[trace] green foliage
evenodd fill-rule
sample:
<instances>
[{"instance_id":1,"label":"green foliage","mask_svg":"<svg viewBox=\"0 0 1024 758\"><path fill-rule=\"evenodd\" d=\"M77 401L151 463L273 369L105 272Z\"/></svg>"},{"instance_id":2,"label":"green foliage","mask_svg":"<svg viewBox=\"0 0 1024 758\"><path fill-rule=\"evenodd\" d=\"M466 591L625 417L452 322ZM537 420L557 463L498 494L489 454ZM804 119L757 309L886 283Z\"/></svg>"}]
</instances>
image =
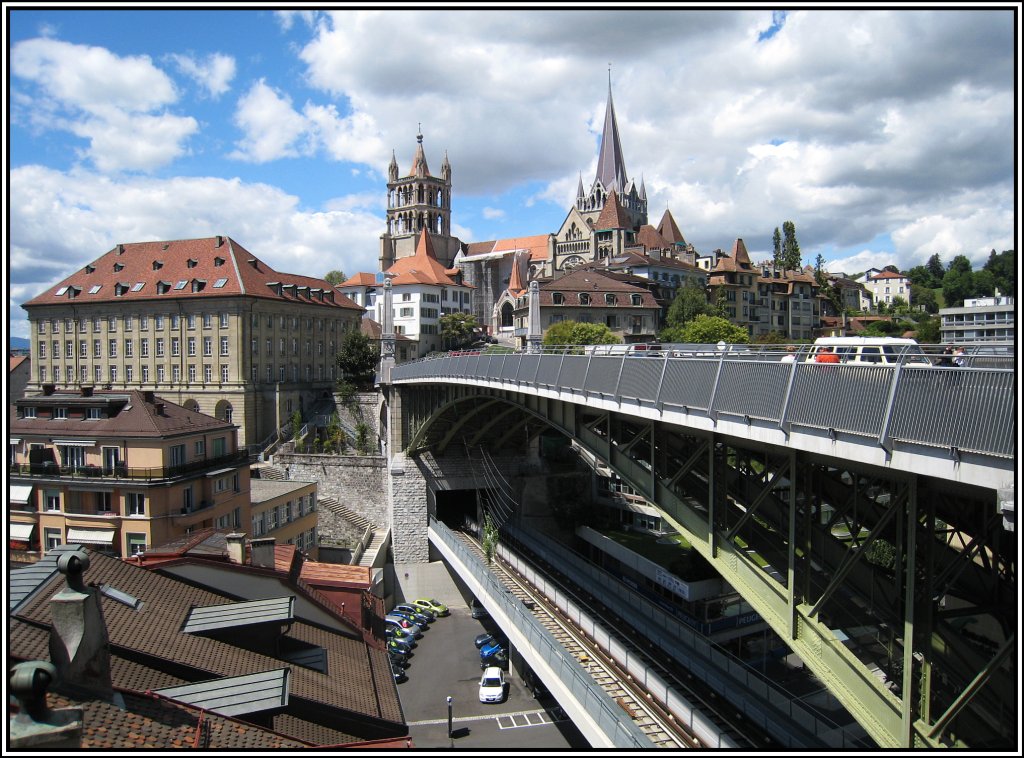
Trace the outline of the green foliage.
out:
<instances>
[{"instance_id":1,"label":"green foliage","mask_svg":"<svg viewBox=\"0 0 1024 758\"><path fill-rule=\"evenodd\" d=\"M478 326L475 315L459 312L442 315L439 320L441 336L449 347L456 348L466 345L470 342Z\"/></svg>"},{"instance_id":2,"label":"green foliage","mask_svg":"<svg viewBox=\"0 0 1024 758\"><path fill-rule=\"evenodd\" d=\"M970 261L966 256L958 255L951 262L944 276L942 286L943 296L947 307L961 307L965 298L973 297L974 276Z\"/></svg>"},{"instance_id":3,"label":"green foliage","mask_svg":"<svg viewBox=\"0 0 1024 758\"><path fill-rule=\"evenodd\" d=\"M329 419L325 431L325 435L322 442L323 452L328 453L343 453L347 446L347 441L346 436L341 426L337 414L332 414Z\"/></svg>"},{"instance_id":4,"label":"green foliage","mask_svg":"<svg viewBox=\"0 0 1024 758\"><path fill-rule=\"evenodd\" d=\"M945 268L942 262L940 255L936 253L931 256L926 263L926 267L932 278L932 289L940 287L945 273Z\"/></svg>"},{"instance_id":5,"label":"green foliage","mask_svg":"<svg viewBox=\"0 0 1024 758\"><path fill-rule=\"evenodd\" d=\"M776 268L782 268L784 261L782 251L782 238L778 227L776 227L773 234L773 262Z\"/></svg>"},{"instance_id":6,"label":"green foliage","mask_svg":"<svg viewBox=\"0 0 1024 758\"><path fill-rule=\"evenodd\" d=\"M361 455L368 455L370 451L369 447L370 435L370 428L368 424L361 422L355 426L356 436L355 445L358 453Z\"/></svg>"},{"instance_id":7,"label":"green foliage","mask_svg":"<svg viewBox=\"0 0 1024 758\"><path fill-rule=\"evenodd\" d=\"M721 315L708 301L705 289L689 281L686 286L679 289L668 310L666 317L667 327L672 328L682 327L698 315Z\"/></svg>"},{"instance_id":8,"label":"green foliage","mask_svg":"<svg viewBox=\"0 0 1024 758\"><path fill-rule=\"evenodd\" d=\"M901 325L897 322L892 320L883 320L870 323L861 334L864 336L892 336L898 333L902 333L903 329Z\"/></svg>"},{"instance_id":9,"label":"green foliage","mask_svg":"<svg viewBox=\"0 0 1024 758\"><path fill-rule=\"evenodd\" d=\"M999 289L1002 294L1011 295L1015 293L1016 287L1016 262L1013 250L1005 250L998 254L993 248L989 257L982 270L992 273L994 287Z\"/></svg>"},{"instance_id":10,"label":"green foliage","mask_svg":"<svg viewBox=\"0 0 1024 758\"><path fill-rule=\"evenodd\" d=\"M786 269L797 270L801 269L802 265L802 261L799 244L796 238L795 225L792 221L786 221L783 225L783 241L782 252L783 264Z\"/></svg>"},{"instance_id":11,"label":"green foliage","mask_svg":"<svg viewBox=\"0 0 1024 758\"><path fill-rule=\"evenodd\" d=\"M336 391L340 397L341 405L349 406L355 398L358 388L352 383L340 377L336 383Z\"/></svg>"},{"instance_id":12,"label":"green foliage","mask_svg":"<svg viewBox=\"0 0 1024 758\"><path fill-rule=\"evenodd\" d=\"M608 344L615 344L621 342L606 325L571 321L562 321L551 326L544 335L542 344L546 346L577 345Z\"/></svg>"},{"instance_id":13,"label":"green foliage","mask_svg":"<svg viewBox=\"0 0 1024 758\"><path fill-rule=\"evenodd\" d=\"M683 339L678 341L689 343L715 343L720 342L744 344L750 340L746 330L733 324L724 318L716 316L699 315L680 330Z\"/></svg>"},{"instance_id":14,"label":"green foliage","mask_svg":"<svg viewBox=\"0 0 1024 758\"><path fill-rule=\"evenodd\" d=\"M292 438L293 441L297 441L302 425L302 421L301 414L297 411L295 411L290 418Z\"/></svg>"},{"instance_id":15,"label":"green foliage","mask_svg":"<svg viewBox=\"0 0 1024 758\"><path fill-rule=\"evenodd\" d=\"M343 271L337 270L331 270L323 277L326 281L333 285L339 284L347 280L347 278Z\"/></svg>"},{"instance_id":16,"label":"green foliage","mask_svg":"<svg viewBox=\"0 0 1024 758\"><path fill-rule=\"evenodd\" d=\"M910 287L911 301L914 307L922 309L928 313L933 314L938 312L938 304L934 290L925 286L912 283Z\"/></svg>"},{"instance_id":17,"label":"green foliage","mask_svg":"<svg viewBox=\"0 0 1024 758\"><path fill-rule=\"evenodd\" d=\"M499 541L499 533L489 514L485 514L484 521L482 539L482 547L488 566L492 563L495 551Z\"/></svg>"},{"instance_id":18,"label":"green foliage","mask_svg":"<svg viewBox=\"0 0 1024 758\"><path fill-rule=\"evenodd\" d=\"M790 342L787 337L779 332L773 330L765 334L760 334L755 337L753 341L758 344L789 344Z\"/></svg>"},{"instance_id":19,"label":"green foliage","mask_svg":"<svg viewBox=\"0 0 1024 758\"><path fill-rule=\"evenodd\" d=\"M379 347L371 343L370 339L359 331L347 332L341 342L337 358L337 365L342 379L348 380L358 386L366 386L372 382L376 366L380 358Z\"/></svg>"},{"instance_id":20,"label":"green foliage","mask_svg":"<svg viewBox=\"0 0 1024 758\"><path fill-rule=\"evenodd\" d=\"M918 321L915 329L917 342L921 344L939 344L941 337L941 319L937 316L929 316L919 320Z\"/></svg>"}]
</instances>

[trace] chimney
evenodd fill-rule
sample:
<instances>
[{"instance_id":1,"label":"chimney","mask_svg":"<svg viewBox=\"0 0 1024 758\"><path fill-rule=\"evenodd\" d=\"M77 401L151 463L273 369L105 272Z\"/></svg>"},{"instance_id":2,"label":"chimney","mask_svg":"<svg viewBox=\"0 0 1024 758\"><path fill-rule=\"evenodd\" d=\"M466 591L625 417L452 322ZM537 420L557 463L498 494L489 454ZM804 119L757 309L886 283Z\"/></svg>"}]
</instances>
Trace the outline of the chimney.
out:
<instances>
[{"instance_id":1,"label":"chimney","mask_svg":"<svg viewBox=\"0 0 1024 758\"><path fill-rule=\"evenodd\" d=\"M84 397L93 397L94 386L92 385L81 385L81 395Z\"/></svg>"},{"instance_id":2,"label":"chimney","mask_svg":"<svg viewBox=\"0 0 1024 758\"><path fill-rule=\"evenodd\" d=\"M49 396L53 395L56 388L55 384L42 384L42 392L44 396Z\"/></svg>"},{"instance_id":3,"label":"chimney","mask_svg":"<svg viewBox=\"0 0 1024 758\"><path fill-rule=\"evenodd\" d=\"M165 407L164 403L154 403L154 413L158 416L164 416L164 411Z\"/></svg>"},{"instance_id":4,"label":"chimney","mask_svg":"<svg viewBox=\"0 0 1024 758\"><path fill-rule=\"evenodd\" d=\"M231 563L239 565L244 565L245 561L245 537L244 533L231 533L226 535L228 559Z\"/></svg>"},{"instance_id":5,"label":"chimney","mask_svg":"<svg viewBox=\"0 0 1024 758\"><path fill-rule=\"evenodd\" d=\"M17 713L9 718L8 737L11 749L16 750L76 751L81 748L83 722L83 710L79 708L65 708L50 710L47 704L46 691L57 678L57 669L51 663L36 660L18 663L9 670L9 693L13 694L19 702Z\"/></svg>"},{"instance_id":6,"label":"chimney","mask_svg":"<svg viewBox=\"0 0 1024 758\"><path fill-rule=\"evenodd\" d=\"M264 538L254 539L250 540L250 545L251 565L263 568L275 568L275 550L276 540L273 536Z\"/></svg>"},{"instance_id":7,"label":"chimney","mask_svg":"<svg viewBox=\"0 0 1024 758\"><path fill-rule=\"evenodd\" d=\"M80 548L74 551L62 553L57 562L57 568L66 578L67 586L50 600L52 623L49 644L50 657L62 682L111 695L112 691L108 634L97 589L85 585L83 575L90 563L89 554Z\"/></svg>"},{"instance_id":8,"label":"chimney","mask_svg":"<svg viewBox=\"0 0 1024 758\"><path fill-rule=\"evenodd\" d=\"M124 244L120 243L117 246L117 254L122 256L123 252L124 254L125 248Z\"/></svg>"},{"instance_id":9,"label":"chimney","mask_svg":"<svg viewBox=\"0 0 1024 758\"><path fill-rule=\"evenodd\" d=\"M248 259L248 261L249 265L253 267L254 269L259 270L258 260L253 258L252 259Z\"/></svg>"},{"instance_id":10,"label":"chimney","mask_svg":"<svg viewBox=\"0 0 1024 758\"><path fill-rule=\"evenodd\" d=\"M219 248L223 245L224 241L224 240L223 236L219 235L216 236L216 241L215 248Z\"/></svg>"},{"instance_id":11,"label":"chimney","mask_svg":"<svg viewBox=\"0 0 1024 758\"><path fill-rule=\"evenodd\" d=\"M143 396L144 402L149 403L153 403L155 400L155 395L154 391L150 390L143 391Z\"/></svg>"}]
</instances>

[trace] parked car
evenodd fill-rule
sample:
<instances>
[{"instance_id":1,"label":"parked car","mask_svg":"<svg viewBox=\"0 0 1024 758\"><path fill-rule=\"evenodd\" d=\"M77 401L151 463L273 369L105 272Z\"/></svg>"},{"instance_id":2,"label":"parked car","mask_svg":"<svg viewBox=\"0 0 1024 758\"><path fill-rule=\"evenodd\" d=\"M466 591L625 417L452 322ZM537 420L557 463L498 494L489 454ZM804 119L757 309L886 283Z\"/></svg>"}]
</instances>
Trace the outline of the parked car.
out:
<instances>
[{"instance_id":1,"label":"parked car","mask_svg":"<svg viewBox=\"0 0 1024 758\"><path fill-rule=\"evenodd\" d=\"M481 677L479 689L479 700L483 703L501 703L505 698L505 681L502 669L492 666L485 669Z\"/></svg>"},{"instance_id":2,"label":"parked car","mask_svg":"<svg viewBox=\"0 0 1024 758\"><path fill-rule=\"evenodd\" d=\"M408 676L402 667L392 663L391 667L392 669L393 677L396 683L400 683L408 680Z\"/></svg>"},{"instance_id":3,"label":"parked car","mask_svg":"<svg viewBox=\"0 0 1024 758\"><path fill-rule=\"evenodd\" d=\"M477 605L473 605L471 611L471 615L473 619L480 620L485 619L491 616L485 607Z\"/></svg>"},{"instance_id":4,"label":"parked car","mask_svg":"<svg viewBox=\"0 0 1024 758\"><path fill-rule=\"evenodd\" d=\"M417 638L422 637L422 632L418 625L406 618L389 614L384 619L386 628L389 625L396 625L400 628L410 633Z\"/></svg>"},{"instance_id":5,"label":"parked car","mask_svg":"<svg viewBox=\"0 0 1024 758\"><path fill-rule=\"evenodd\" d=\"M391 664L407 668L410 664L407 658L400 653L389 649L388 653Z\"/></svg>"},{"instance_id":6,"label":"parked car","mask_svg":"<svg viewBox=\"0 0 1024 758\"><path fill-rule=\"evenodd\" d=\"M393 638L406 643L411 647L415 647L417 644L413 634L406 630L394 625L386 624L386 634L389 638Z\"/></svg>"},{"instance_id":7,"label":"parked car","mask_svg":"<svg viewBox=\"0 0 1024 758\"><path fill-rule=\"evenodd\" d=\"M505 655L505 648L496 640L493 639L480 647L480 658L482 662L499 655Z\"/></svg>"},{"instance_id":8,"label":"parked car","mask_svg":"<svg viewBox=\"0 0 1024 758\"><path fill-rule=\"evenodd\" d=\"M396 653L407 658L413 654L411 646L407 643L396 639L392 637L387 640L387 648L390 653Z\"/></svg>"},{"instance_id":9,"label":"parked car","mask_svg":"<svg viewBox=\"0 0 1024 758\"><path fill-rule=\"evenodd\" d=\"M422 598L410 601L410 604L422 608L432 609L438 617L448 616L450 613L448 606L435 599L429 598Z\"/></svg>"},{"instance_id":10,"label":"parked car","mask_svg":"<svg viewBox=\"0 0 1024 758\"><path fill-rule=\"evenodd\" d=\"M481 663L480 661L481 670L491 666L506 667L508 663L508 654L504 649L499 647L486 656L481 656Z\"/></svg>"},{"instance_id":11,"label":"parked car","mask_svg":"<svg viewBox=\"0 0 1024 758\"><path fill-rule=\"evenodd\" d=\"M492 633L486 632L474 637L474 645L479 649L492 643L496 643L500 646L505 647L507 646L507 641L504 636L498 633Z\"/></svg>"},{"instance_id":12,"label":"parked car","mask_svg":"<svg viewBox=\"0 0 1024 758\"><path fill-rule=\"evenodd\" d=\"M431 622L435 621L437 617L437 613L432 609L415 605L410 602L406 602L395 605L395 610L399 610L412 613L416 613L424 615Z\"/></svg>"},{"instance_id":13,"label":"parked car","mask_svg":"<svg viewBox=\"0 0 1024 758\"><path fill-rule=\"evenodd\" d=\"M428 628L433 618L430 616L414 609L409 606L400 605L395 607L389 612L393 615L400 615L405 617L417 624L423 629Z\"/></svg>"}]
</instances>

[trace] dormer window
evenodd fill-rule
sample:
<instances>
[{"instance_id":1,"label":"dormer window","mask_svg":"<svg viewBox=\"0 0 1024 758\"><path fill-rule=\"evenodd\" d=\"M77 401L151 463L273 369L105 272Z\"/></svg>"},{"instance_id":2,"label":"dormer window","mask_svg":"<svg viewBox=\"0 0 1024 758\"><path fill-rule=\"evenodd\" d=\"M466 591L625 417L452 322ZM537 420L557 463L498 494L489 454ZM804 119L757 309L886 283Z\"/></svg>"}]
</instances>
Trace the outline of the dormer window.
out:
<instances>
[{"instance_id":1,"label":"dormer window","mask_svg":"<svg viewBox=\"0 0 1024 758\"><path fill-rule=\"evenodd\" d=\"M189 268L193 268L197 266L198 265L198 261L196 259L190 258L187 261L187 267Z\"/></svg>"},{"instance_id":2,"label":"dormer window","mask_svg":"<svg viewBox=\"0 0 1024 758\"><path fill-rule=\"evenodd\" d=\"M125 283L118 282L114 286L114 293L117 298L123 295L129 290L129 286Z\"/></svg>"},{"instance_id":3,"label":"dormer window","mask_svg":"<svg viewBox=\"0 0 1024 758\"><path fill-rule=\"evenodd\" d=\"M158 294L166 294L171 288L170 282L158 281L156 286Z\"/></svg>"},{"instance_id":4,"label":"dormer window","mask_svg":"<svg viewBox=\"0 0 1024 758\"><path fill-rule=\"evenodd\" d=\"M552 303L555 305L564 305L564 297L563 293L559 292L554 292L552 295Z\"/></svg>"},{"instance_id":5,"label":"dormer window","mask_svg":"<svg viewBox=\"0 0 1024 758\"><path fill-rule=\"evenodd\" d=\"M581 305L591 305L591 297L589 293L579 293L579 301Z\"/></svg>"},{"instance_id":6,"label":"dormer window","mask_svg":"<svg viewBox=\"0 0 1024 758\"><path fill-rule=\"evenodd\" d=\"M606 305L613 305L613 306L617 304L617 299L615 295L610 293L605 293L605 301Z\"/></svg>"},{"instance_id":7,"label":"dormer window","mask_svg":"<svg viewBox=\"0 0 1024 758\"><path fill-rule=\"evenodd\" d=\"M160 269L164 266L163 261L158 260L154 260L152 266L154 271Z\"/></svg>"},{"instance_id":8,"label":"dormer window","mask_svg":"<svg viewBox=\"0 0 1024 758\"><path fill-rule=\"evenodd\" d=\"M206 284L206 280L198 279L193 279L192 284L191 291L195 293L196 292L200 292L204 289Z\"/></svg>"},{"instance_id":9,"label":"dormer window","mask_svg":"<svg viewBox=\"0 0 1024 758\"><path fill-rule=\"evenodd\" d=\"M85 267L84 271L86 274L90 274L94 272L95 271L95 267L91 264L90 264Z\"/></svg>"},{"instance_id":10,"label":"dormer window","mask_svg":"<svg viewBox=\"0 0 1024 758\"><path fill-rule=\"evenodd\" d=\"M638 306L642 305L642 296L639 294L632 294L631 296L632 306Z\"/></svg>"},{"instance_id":11,"label":"dormer window","mask_svg":"<svg viewBox=\"0 0 1024 758\"><path fill-rule=\"evenodd\" d=\"M225 263L225 259L224 259L220 257L215 257L214 260L214 265L215 267L219 267L223 265Z\"/></svg>"},{"instance_id":12,"label":"dormer window","mask_svg":"<svg viewBox=\"0 0 1024 758\"><path fill-rule=\"evenodd\" d=\"M122 270L124 268L124 264L120 262L118 262L114 264L113 268L114 272L118 272Z\"/></svg>"}]
</instances>

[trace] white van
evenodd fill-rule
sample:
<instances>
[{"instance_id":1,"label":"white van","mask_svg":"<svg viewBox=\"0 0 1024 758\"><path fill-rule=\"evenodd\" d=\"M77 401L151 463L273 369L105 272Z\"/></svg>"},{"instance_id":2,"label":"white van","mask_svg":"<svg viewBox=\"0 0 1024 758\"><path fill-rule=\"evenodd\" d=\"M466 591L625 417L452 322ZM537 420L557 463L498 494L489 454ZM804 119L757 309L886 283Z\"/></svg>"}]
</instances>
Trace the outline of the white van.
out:
<instances>
[{"instance_id":1,"label":"white van","mask_svg":"<svg viewBox=\"0 0 1024 758\"><path fill-rule=\"evenodd\" d=\"M922 352L916 340L909 338L881 337L823 337L816 340L806 359L809 362L815 362L816 356L826 346L839 356L839 363L876 364L898 364L903 353L910 355L907 362L914 364L932 365L930 361Z\"/></svg>"}]
</instances>

